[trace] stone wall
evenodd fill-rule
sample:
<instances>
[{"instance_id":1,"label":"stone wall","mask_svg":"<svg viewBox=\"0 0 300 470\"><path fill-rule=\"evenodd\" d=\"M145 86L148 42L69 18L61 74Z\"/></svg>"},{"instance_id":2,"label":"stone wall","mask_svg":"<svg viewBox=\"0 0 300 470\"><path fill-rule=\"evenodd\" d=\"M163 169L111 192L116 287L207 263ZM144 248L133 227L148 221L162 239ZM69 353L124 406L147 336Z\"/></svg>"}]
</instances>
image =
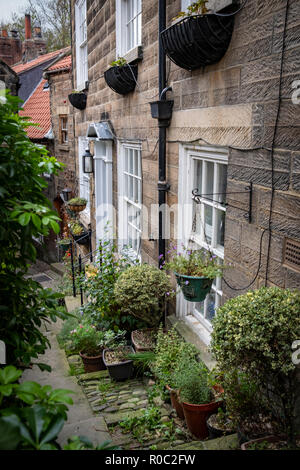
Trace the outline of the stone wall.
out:
<instances>
[{"instance_id":1,"label":"stone wall","mask_svg":"<svg viewBox=\"0 0 300 470\"><path fill-rule=\"evenodd\" d=\"M19 79L17 75L5 62L0 59L0 82L4 83L1 87L1 90L5 88L10 90L12 95L16 96L18 95L19 83Z\"/></svg>"},{"instance_id":2,"label":"stone wall","mask_svg":"<svg viewBox=\"0 0 300 470\"><path fill-rule=\"evenodd\" d=\"M253 186L253 218L251 225L242 216L248 203L244 195L231 195L228 202L240 208L228 207L226 218L225 249L225 263L232 263L234 267L226 272L226 280L235 288L246 286L253 280L258 268L261 237L269 222L272 175L271 153L260 147L271 147L278 104L282 38L286 2L282 0L248 0L244 8L236 17L233 35L228 51L219 63L191 72L181 69L167 59L168 83L173 88L174 110L171 126L167 132L167 179L171 186L166 201L171 205L178 201L178 156L180 142L189 142L203 139L210 144L229 147L228 191L242 191L252 180ZM142 25L143 58L138 64L138 85L133 93L125 96L117 95L106 84L102 76L115 56L115 0L101 1L87 0L89 85L87 107L85 111L75 111L75 136L85 135L89 123L99 121L103 112L107 113L118 139L139 139L142 143L143 177L143 204L148 207L157 201L158 157L158 135L157 122L151 118L149 102L158 98L158 3L150 0L143 0ZM273 181L275 189L271 224L272 235L268 277L268 284L294 288L300 285L300 273L283 265L283 247L285 236L300 240L300 192L300 150L299 107L291 102L293 80L300 79L300 2L290 0L283 64L282 102L275 142ZM143 240L142 247L143 261L157 264L158 250L156 241ZM264 284L268 236L267 231L262 238L261 268L252 289ZM173 17L180 11L180 0L167 2L167 21L170 26ZM117 149L114 145L114 181L113 185L114 201L117 208ZM225 300L242 292L231 289L223 284ZM92 184L91 197L94 192Z\"/></svg>"}]
</instances>

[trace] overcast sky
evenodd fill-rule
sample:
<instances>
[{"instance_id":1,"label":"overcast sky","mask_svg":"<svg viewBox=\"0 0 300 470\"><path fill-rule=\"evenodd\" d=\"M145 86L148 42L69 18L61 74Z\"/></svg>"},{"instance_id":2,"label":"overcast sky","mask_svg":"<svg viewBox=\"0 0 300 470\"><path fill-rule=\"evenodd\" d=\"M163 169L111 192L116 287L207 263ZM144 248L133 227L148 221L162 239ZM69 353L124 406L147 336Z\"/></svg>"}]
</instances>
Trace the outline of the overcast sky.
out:
<instances>
[{"instance_id":1,"label":"overcast sky","mask_svg":"<svg viewBox=\"0 0 300 470\"><path fill-rule=\"evenodd\" d=\"M15 12L20 12L18 11L27 4L27 0L0 0L0 23L9 21L11 18L11 14Z\"/></svg>"}]
</instances>

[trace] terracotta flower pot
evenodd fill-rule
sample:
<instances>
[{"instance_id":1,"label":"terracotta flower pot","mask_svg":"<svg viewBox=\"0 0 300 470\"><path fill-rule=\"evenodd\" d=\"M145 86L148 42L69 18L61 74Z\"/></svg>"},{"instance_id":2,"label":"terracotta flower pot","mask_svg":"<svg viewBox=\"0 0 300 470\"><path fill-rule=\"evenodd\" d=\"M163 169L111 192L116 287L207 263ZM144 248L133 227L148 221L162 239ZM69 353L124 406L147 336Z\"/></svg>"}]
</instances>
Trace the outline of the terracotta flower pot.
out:
<instances>
[{"instance_id":1,"label":"terracotta flower pot","mask_svg":"<svg viewBox=\"0 0 300 470\"><path fill-rule=\"evenodd\" d=\"M187 426L189 430L193 435L199 439L205 439L208 435L208 430L206 425L206 421L210 415L216 411L220 405L220 402L214 402L199 405L182 402L182 405Z\"/></svg>"},{"instance_id":2,"label":"terracotta flower pot","mask_svg":"<svg viewBox=\"0 0 300 470\"><path fill-rule=\"evenodd\" d=\"M106 369L102 356L102 352L101 350L101 354L96 356L88 356L84 354L81 352L79 353L82 360L83 361L84 369L86 373L93 372L101 371Z\"/></svg>"},{"instance_id":3,"label":"terracotta flower pot","mask_svg":"<svg viewBox=\"0 0 300 470\"><path fill-rule=\"evenodd\" d=\"M184 419L184 413L182 405L178 398L178 396L177 391L166 385L167 390L170 392L171 403L173 408L176 410L177 415L180 419Z\"/></svg>"},{"instance_id":4,"label":"terracotta flower pot","mask_svg":"<svg viewBox=\"0 0 300 470\"><path fill-rule=\"evenodd\" d=\"M248 448L250 447L254 444L259 444L262 442L266 441L271 443L275 443L280 441L280 440L284 439L285 436L280 436L268 435L270 436L260 437L262 438L253 439L242 444L241 445L241 450L252 450Z\"/></svg>"},{"instance_id":5,"label":"terracotta flower pot","mask_svg":"<svg viewBox=\"0 0 300 470\"><path fill-rule=\"evenodd\" d=\"M139 330L135 330L131 332L131 340L135 350L137 352L151 351L154 349L152 348L144 345L143 347L137 340L137 336L138 332L142 331L143 332L153 332L157 331L157 329L151 328L144 328L146 329Z\"/></svg>"}]
</instances>

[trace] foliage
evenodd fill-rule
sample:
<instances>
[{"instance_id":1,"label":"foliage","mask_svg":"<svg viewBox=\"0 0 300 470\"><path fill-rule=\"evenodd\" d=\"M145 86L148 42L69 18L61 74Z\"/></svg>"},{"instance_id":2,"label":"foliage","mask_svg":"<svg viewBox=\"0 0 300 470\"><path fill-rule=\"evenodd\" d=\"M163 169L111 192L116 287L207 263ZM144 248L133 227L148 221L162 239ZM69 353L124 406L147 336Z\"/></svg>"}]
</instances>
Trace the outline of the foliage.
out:
<instances>
[{"instance_id":1,"label":"foliage","mask_svg":"<svg viewBox=\"0 0 300 470\"><path fill-rule=\"evenodd\" d=\"M125 331L119 332L117 333L111 330L102 331L97 330L95 325L89 324L87 320L78 325L75 329L70 332L71 345L71 349L75 352L81 352L86 355L91 356L99 355L103 349L108 347L112 348L120 345L126 333Z\"/></svg>"},{"instance_id":2,"label":"foliage","mask_svg":"<svg viewBox=\"0 0 300 470\"><path fill-rule=\"evenodd\" d=\"M291 343L300 337L300 292L274 287L268 288L264 287L232 299L219 309L218 313L213 322L214 328L212 336L212 349L221 371L240 371L246 375L257 391L256 395L257 401L256 408L258 412L267 409L277 420L281 427L282 432L288 433L290 441L294 433L297 373L296 367L291 360ZM228 389L227 394L235 396L234 389Z\"/></svg>"},{"instance_id":3,"label":"foliage","mask_svg":"<svg viewBox=\"0 0 300 470\"><path fill-rule=\"evenodd\" d=\"M70 45L70 4L69 0L28 0L27 4L21 9L20 13L14 13L11 20L7 26L9 30L13 29L17 30L22 41L24 40L25 20L24 15L28 12L31 16L33 26L37 20L42 26L42 35L46 42L48 52L64 48Z\"/></svg>"},{"instance_id":4,"label":"foliage","mask_svg":"<svg viewBox=\"0 0 300 470\"><path fill-rule=\"evenodd\" d=\"M198 362L195 358L191 358L187 351L183 350L180 353L177 366L173 372L171 382L173 387L179 391L180 399L185 402L193 404L203 404L210 403L213 399L212 391L208 384L209 373L204 363Z\"/></svg>"},{"instance_id":5,"label":"foliage","mask_svg":"<svg viewBox=\"0 0 300 470\"><path fill-rule=\"evenodd\" d=\"M166 297L171 295L171 286L169 278L166 274L155 267L147 264L143 264L130 267L121 274L115 285L114 294L119 306L121 314L131 315L136 318L144 322L150 326L157 326L161 320L164 305Z\"/></svg>"},{"instance_id":6,"label":"foliage","mask_svg":"<svg viewBox=\"0 0 300 470\"><path fill-rule=\"evenodd\" d=\"M208 13L208 9L206 7L207 2L208 4L208 0L198 0L187 7L187 11L185 12L181 12L174 18L172 19L183 18L188 16L197 15L204 15Z\"/></svg>"},{"instance_id":7,"label":"foliage","mask_svg":"<svg viewBox=\"0 0 300 470\"><path fill-rule=\"evenodd\" d=\"M87 200L84 198L76 197L71 199L70 199L67 204L70 206L75 205L85 205L87 204Z\"/></svg>"},{"instance_id":8,"label":"foliage","mask_svg":"<svg viewBox=\"0 0 300 470\"><path fill-rule=\"evenodd\" d=\"M8 366L0 370L0 400L1 404L0 431L0 450L25 449L45 450L52 449L57 449L58 446L55 440L63 426L64 422L67 418L67 404L72 404L73 402L69 395L73 391L62 389L53 389L48 385L42 386L35 382L24 382L19 385L18 380L22 372L13 366Z\"/></svg>"},{"instance_id":9,"label":"foliage","mask_svg":"<svg viewBox=\"0 0 300 470\"><path fill-rule=\"evenodd\" d=\"M93 276L88 275L82 279L82 287L89 301L84 307L84 312L85 316L90 318L93 323L99 328L119 330L120 329L133 330L144 326L144 323L138 321L130 315L121 314L114 291L114 287L117 280L123 271L127 269L132 264L127 259L117 254L117 248L111 241L104 239L99 245L96 257L96 268Z\"/></svg>"},{"instance_id":10,"label":"foliage","mask_svg":"<svg viewBox=\"0 0 300 470\"><path fill-rule=\"evenodd\" d=\"M150 437L153 433L157 435L162 435L170 439L172 432L174 429L174 425L172 420L168 422L164 423L161 422L161 412L159 408L155 406L150 406L145 409L142 415L129 418L125 418L124 420L120 422L120 426L123 430L123 432L127 433L131 432L134 437L140 442Z\"/></svg>"},{"instance_id":11,"label":"foliage","mask_svg":"<svg viewBox=\"0 0 300 470\"><path fill-rule=\"evenodd\" d=\"M176 253L176 247L174 247L170 254L171 261L164 264L165 268L179 274L198 277L206 277L213 280L216 277L221 275L223 267L218 262L216 256L212 255L204 249L196 250L191 250L183 246L183 253Z\"/></svg>"},{"instance_id":12,"label":"foliage","mask_svg":"<svg viewBox=\"0 0 300 470\"><path fill-rule=\"evenodd\" d=\"M178 360L183 350L185 350L187 355L192 359L197 355L197 351L193 344L187 343L181 338L179 336L174 327L166 332L160 327L158 331L156 346L154 351L155 355L155 361L151 366L151 370L156 377L166 385L173 386L170 382L173 373L178 364Z\"/></svg>"},{"instance_id":13,"label":"foliage","mask_svg":"<svg viewBox=\"0 0 300 470\"><path fill-rule=\"evenodd\" d=\"M70 244L72 240L71 238L62 238L62 239L58 241L58 245L70 245Z\"/></svg>"},{"instance_id":14,"label":"foliage","mask_svg":"<svg viewBox=\"0 0 300 470\"><path fill-rule=\"evenodd\" d=\"M65 347L66 343L71 340L71 331L75 330L78 326L80 322L81 320L82 322L82 312L80 308L79 308L75 310L74 310L67 320L66 319L63 323L60 331L58 335L57 336L58 341L61 347Z\"/></svg>"},{"instance_id":15,"label":"foliage","mask_svg":"<svg viewBox=\"0 0 300 470\"><path fill-rule=\"evenodd\" d=\"M70 222L70 227L72 234L77 236L83 234L85 230L84 231L84 227L81 224L76 221L74 222Z\"/></svg>"},{"instance_id":16,"label":"foliage","mask_svg":"<svg viewBox=\"0 0 300 470\"><path fill-rule=\"evenodd\" d=\"M50 289L44 289L36 282L31 279L25 279L29 263L36 261L36 252L33 239L43 235L48 235L50 230L59 231L58 218L55 212L51 210L50 203L43 193L47 186L43 173L56 174L61 167L54 157L49 157L46 149L42 146L34 144L28 139L25 130L28 126L27 120L18 115L20 100L7 94L5 103L0 104L0 213L1 220L0 233L0 302L1 308L0 331L0 338L6 343L7 357L7 362L11 364L22 363L29 366L31 360L44 352L48 344L48 340L40 330L43 321L55 321L57 316L65 317L64 312L58 308L57 302L60 295L52 293Z\"/></svg>"},{"instance_id":17,"label":"foliage","mask_svg":"<svg viewBox=\"0 0 300 470\"><path fill-rule=\"evenodd\" d=\"M154 351L142 351L144 352L139 352L133 353L128 355L128 359L133 360L134 364L135 367L140 371L144 373L150 369L151 365L155 360L155 355Z\"/></svg>"},{"instance_id":18,"label":"foliage","mask_svg":"<svg viewBox=\"0 0 300 470\"><path fill-rule=\"evenodd\" d=\"M118 59L110 63L110 66L114 67L115 66L121 67L125 65L127 65L127 63L126 59L122 57L118 57Z\"/></svg>"}]
</instances>

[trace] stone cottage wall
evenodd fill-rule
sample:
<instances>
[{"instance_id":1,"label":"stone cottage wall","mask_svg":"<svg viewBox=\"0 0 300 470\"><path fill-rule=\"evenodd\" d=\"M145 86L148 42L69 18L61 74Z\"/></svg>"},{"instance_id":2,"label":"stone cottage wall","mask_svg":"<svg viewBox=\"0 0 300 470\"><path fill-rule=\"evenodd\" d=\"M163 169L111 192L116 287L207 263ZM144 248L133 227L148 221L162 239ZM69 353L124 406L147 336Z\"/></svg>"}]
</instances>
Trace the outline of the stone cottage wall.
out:
<instances>
[{"instance_id":1,"label":"stone cottage wall","mask_svg":"<svg viewBox=\"0 0 300 470\"><path fill-rule=\"evenodd\" d=\"M237 15L231 43L227 52L219 63L193 72L186 71L167 61L169 84L173 87L174 110L171 125L167 133L167 179L171 186L166 198L169 205L178 203L178 164L179 142L193 142L202 139L210 144L229 147L228 192L240 191L253 182L253 208L251 225L242 217L249 201L245 195L229 195L227 202L240 208L228 207L226 217L225 246L225 263L234 265L224 276L231 286L238 289L248 285L254 278L258 268L261 236L264 230L269 228L272 166L270 152L260 147L270 148L278 103L282 39L286 0L249 0L243 10ZM158 98L158 2L143 0L142 25L143 60L138 63L138 85L134 92L124 97L113 92L105 83L103 74L115 56L115 0L87 0L89 85L87 107L84 111L75 111L75 136L85 135L89 123L99 121L105 112L111 122L118 139L138 139L142 141L143 179L143 203L148 207L157 201L158 157L158 131L156 121L151 118L149 102ZM283 264L283 249L285 237L300 240L300 152L299 105L292 103L293 82L300 79L300 1L290 0L283 63L282 102L275 142L274 161L274 194L271 226L272 236L268 276L268 284L284 287L300 287L300 273ZM251 289L264 284L268 243L268 231L262 238L261 269ZM156 241L142 240L143 261L157 264L158 250ZM167 5L168 25L180 10L180 0L168 0ZM114 145L114 201L117 208L117 152ZM234 290L223 284L224 300L243 292ZM92 184L91 197L95 193ZM173 218L172 234L176 217ZM259 150L243 151L255 148Z\"/></svg>"}]
</instances>

